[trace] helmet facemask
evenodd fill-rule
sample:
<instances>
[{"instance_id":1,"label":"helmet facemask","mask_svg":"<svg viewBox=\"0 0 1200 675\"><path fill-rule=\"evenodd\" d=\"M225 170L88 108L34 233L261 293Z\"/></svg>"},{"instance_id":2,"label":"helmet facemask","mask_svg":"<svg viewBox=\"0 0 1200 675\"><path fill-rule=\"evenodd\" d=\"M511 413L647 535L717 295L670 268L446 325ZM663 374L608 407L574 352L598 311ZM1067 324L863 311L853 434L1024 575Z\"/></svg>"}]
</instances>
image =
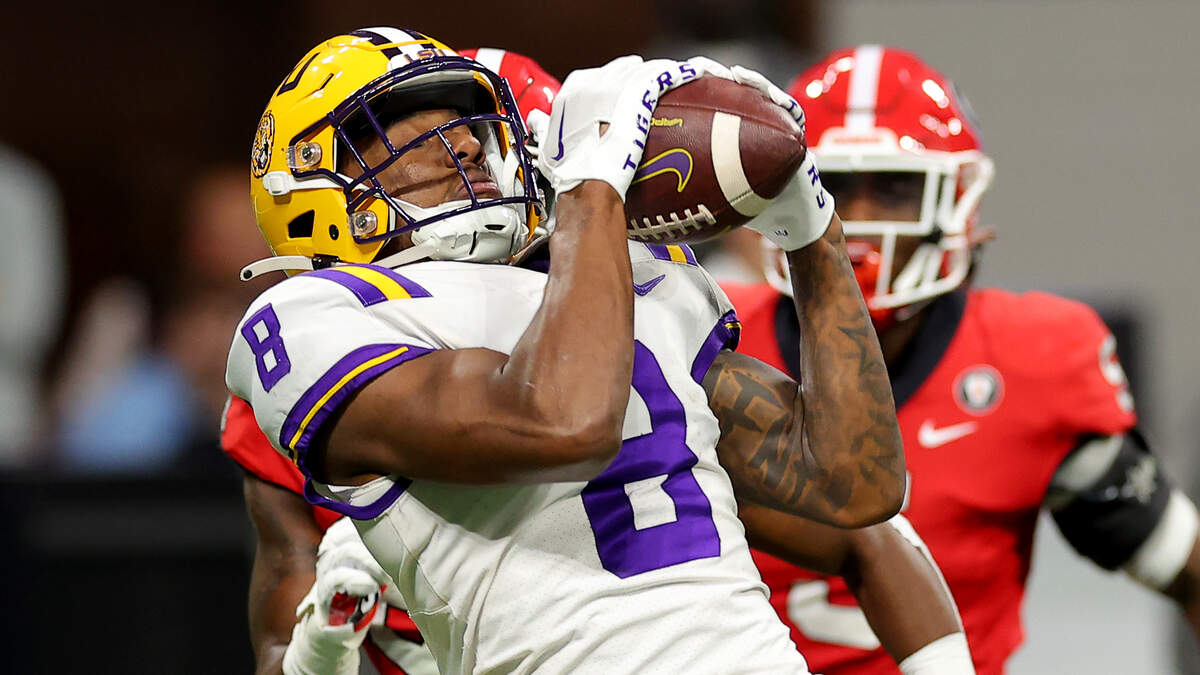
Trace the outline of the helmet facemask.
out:
<instances>
[{"instance_id":1,"label":"helmet facemask","mask_svg":"<svg viewBox=\"0 0 1200 675\"><path fill-rule=\"evenodd\" d=\"M504 262L525 243L542 204L533 177L532 163L525 147L525 130L505 81L472 61L456 56L416 62L389 72L359 90L331 112L326 119L297 136L290 147L304 149L306 140L332 130L333 169L305 167L302 163L291 166L299 187L314 178L342 189L347 206L347 230L359 245L383 242L411 232L412 248L374 260L389 267L425 258L482 262ZM384 174L409 153L429 142L441 145L455 164L466 197L427 207L418 206L388 193ZM458 127L466 127L482 145L480 168L498 185L500 197L478 196L471 184L470 170L458 156L448 136ZM388 127L409 114L432 109L451 109L461 116L431 128L398 148L387 136ZM378 140L386 150L386 157L372 164L365 159L365 148ZM351 166L357 175L344 171Z\"/></svg>"},{"instance_id":2,"label":"helmet facemask","mask_svg":"<svg viewBox=\"0 0 1200 675\"><path fill-rule=\"evenodd\" d=\"M897 212L892 208L902 203L913 206L911 216L896 219L842 220L849 256L877 330L882 330L917 313L929 300L960 287L969 274L972 261L970 233L977 215L980 199L990 183L993 169L989 159L977 152L938 153L927 151L918 156L907 153L883 153L841 152L822 147L819 159L823 184L848 215L858 215L849 207L857 196L868 198L878 206L877 212ZM766 276L773 285L790 296L791 290L786 261L768 245L765 263Z\"/></svg>"}]
</instances>

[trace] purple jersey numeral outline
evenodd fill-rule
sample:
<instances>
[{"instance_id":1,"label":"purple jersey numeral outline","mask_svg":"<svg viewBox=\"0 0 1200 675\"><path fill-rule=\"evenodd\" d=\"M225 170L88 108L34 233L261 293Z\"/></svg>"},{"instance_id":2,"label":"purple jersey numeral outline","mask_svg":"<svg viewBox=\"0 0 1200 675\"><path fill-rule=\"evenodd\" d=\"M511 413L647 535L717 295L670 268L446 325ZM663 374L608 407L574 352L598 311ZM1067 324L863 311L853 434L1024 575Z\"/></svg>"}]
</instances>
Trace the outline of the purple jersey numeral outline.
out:
<instances>
[{"instance_id":1,"label":"purple jersey numeral outline","mask_svg":"<svg viewBox=\"0 0 1200 675\"><path fill-rule=\"evenodd\" d=\"M699 559L720 556L720 542L710 503L691 471L699 459L686 445L686 413L683 404L671 389L655 356L644 344L635 340L632 387L646 404L650 414L652 432L625 440L614 462L582 490L582 500L595 537L599 558L605 570L623 578ZM661 487L674 503L676 515L675 521L639 530L635 529L633 506L625 490L625 484L663 475L667 476Z\"/></svg>"},{"instance_id":2,"label":"purple jersey numeral outline","mask_svg":"<svg viewBox=\"0 0 1200 675\"><path fill-rule=\"evenodd\" d=\"M248 319L243 325L240 332L254 355L258 376L265 392L269 392L291 369L291 364L280 333L281 329L279 320L271 304L269 303ZM255 327L260 323L265 326L267 333L265 338L260 339L255 331ZM269 353L273 354L275 365L268 367L264 357Z\"/></svg>"}]
</instances>

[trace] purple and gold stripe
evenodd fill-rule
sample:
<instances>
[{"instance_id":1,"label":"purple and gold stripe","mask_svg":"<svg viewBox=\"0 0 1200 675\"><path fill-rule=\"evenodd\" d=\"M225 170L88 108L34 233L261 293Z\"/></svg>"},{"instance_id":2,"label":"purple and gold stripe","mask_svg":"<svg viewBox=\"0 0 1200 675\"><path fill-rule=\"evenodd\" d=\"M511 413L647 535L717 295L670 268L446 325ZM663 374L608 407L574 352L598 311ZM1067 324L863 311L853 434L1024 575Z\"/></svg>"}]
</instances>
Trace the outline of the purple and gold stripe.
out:
<instances>
[{"instance_id":1,"label":"purple and gold stripe","mask_svg":"<svg viewBox=\"0 0 1200 675\"><path fill-rule=\"evenodd\" d=\"M668 261L695 266L699 266L696 258L692 250L686 245L675 245L645 244L655 258L659 260Z\"/></svg>"},{"instance_id":2,"label":"purple and gold stripe","mask_svg":"<svg viewBox=\"0 0 1200 675\"><path fill-rule=\"evenodd\" d=\"M305 463L305 452L313 437L327 418L350 395L386 371L404 362L434 351L428 348L402 344L372 344L355 349L337 362L302 395L285 418L279 437L280 445L294 452L295 461L303 474L308 475Z\"/></svg>"},{"instance_id":3,"label":"purple and gold stripe","mask_svg":"<svg viewBox=\"0 0 1200 675\"><path fill-rule=\"evenodd\" d=\"M730 311L723 315L700 348L693 362L691 369L691 374L694 381L700 384L720 351L724 349L736 350L740 335L741 325L734 311Z\"/></svg>"},{"instance_id":4,"label":"purple and gold stripe","mask_svg":"<svg viewBox=\"0 0 1200 675\"><path fill-rule=\"evenodd\" d=\"M351 291L365 307L390 300L432 297L430 293L421 286L390 269L372 265L340 265L307 273L303 276L323 279L337 283Z\"/></svg>"}]
</instances>

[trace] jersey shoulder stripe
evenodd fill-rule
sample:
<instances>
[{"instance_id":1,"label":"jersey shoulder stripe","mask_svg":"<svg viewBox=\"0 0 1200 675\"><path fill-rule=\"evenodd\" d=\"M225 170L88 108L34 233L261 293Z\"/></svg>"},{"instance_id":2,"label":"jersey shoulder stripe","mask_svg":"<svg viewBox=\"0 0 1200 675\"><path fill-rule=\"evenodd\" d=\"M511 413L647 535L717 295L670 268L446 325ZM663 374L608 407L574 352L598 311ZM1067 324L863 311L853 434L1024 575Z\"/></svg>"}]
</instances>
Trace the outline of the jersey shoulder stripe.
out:
<instances>
[{"instance_id":1,"label":"jersey shoulder stripe","mask_svg":"<svg viewBox=\"0 0 1200 675\"><path fill-rule=\"evenodd\" d=\"M304 453L316 431L330 414L351 394L384 372L401 363L434 351L428 348L403 344L369 344L355 349L339 360L311 385L292 407L283 422L279 439L280 444L305 474Z\"/></svg>"},{"instance_id":2,"label":"jersey shoulder stripe","mask_svg":"<svg viewBox=\"0 0 1200 675\"><path fill-rule=\"evenodd\" d=\"M343 265L307 273L301 276L323 279L337 283L351 291L365 307L390 300L432 297L428 291L418 284L390 269L372 265Z\"/></svg>"},{"instance_id":3,"label":"jersey shoulder stripe","mask_svg":"<svg viewBox=\"0 0 1200 675\"><path fill-rule=\"evenodd\" d=\"M687 245L676 245L644 244L654 257L659 260L674 262L698 267L699 265L694 253Z\"/></svg>"},{"instance_id":4,"label":"jersey shoulder stripe","mask_svg":"<svg viewBox=\"0 0 1200 675\"><path fill-rule=\"evenodd\" d=\"M691 368L692 379L698 383L702 383L704 377L715 360L719 352L724 349L735 350L739 341L741 326L734 311L728 311L719 320L702 345L693 362Z\"/></svg>"}]
</instances>

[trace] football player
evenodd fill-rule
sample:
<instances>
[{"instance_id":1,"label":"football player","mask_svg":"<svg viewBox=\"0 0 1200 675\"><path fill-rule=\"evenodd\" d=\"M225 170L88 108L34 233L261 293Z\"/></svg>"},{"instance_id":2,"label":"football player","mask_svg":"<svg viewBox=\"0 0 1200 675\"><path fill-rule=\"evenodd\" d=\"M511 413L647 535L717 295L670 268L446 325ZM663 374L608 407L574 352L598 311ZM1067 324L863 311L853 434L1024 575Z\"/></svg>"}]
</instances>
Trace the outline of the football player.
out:
<instances>
[{"instance_id":1,"label":"football player","mask_svg":"<svg viewBox=\"0 0 1200 675\"><path fill-rule=\"evenodd\" d=\"M977 673L998 674L1022 639L1019 613L1038 513L1046 507L1074 549L1106 569L1122 569L1144 585L1178 600L1195 627L1200 611L1194 592L1200 576L1196 510L1190 500L1169 484L1137 428L1134 407L1110 332L1088 306L1037 291L1023 294L970 286L972 266L989 234L976 224L979 202L993 175L992 163L982 151L974 116L951 82L910 53L889 47L862 46L834 52L798 77L790 89L808 113L807 136L822 165L822 181L837 200L853 268L867 302L887 363L905 444L910 486L904 512L931 549L961 610ZM754 553L776 608L814 669L826 673L886 673L896 671L840 578L812 576L765 554ZM726 288L742 321L742 350L798 377L802 370L791 291L781 253L767 244L766 270L773 283Z\"/></svg>"},{"instance_id":2,"label":"football player","mask_svg":"<svg viewBox=\"0 0 1200 675\"><path fill-rule=\"evenodd\" d=\"M334 664L326 670L357 672L359 646L380 674L433 675L438 669L393 589L384 590L388 600L380 605L372 621L353 628L328 625L330 594L318 599L315 574L322 535L341 515L308 503L302 497L304 479L294 464L275 451L257 426L247 403L232 397L223 416L221 442L226 453L244 469L244 496L257 537L249 600L251 635L259 674L282 672L286 649L300 650L289 659L299 664L316 659L300 657L304 650L315 650L325 655L320 664ZM549 118L550 105L561 84L527 56L499 49L462 50L461 55L474 59L505 78L512 90L515 103L531 130L544 127ZM321 557L366 568L374 561L362 559L361 542L356 545L343 534L326 547L338 550L338 555ZM296 627L297 607L310 610ZM292 640L293 630L304 642Z\"/></svg>"},{"instance_id":3,"label":"football player","mask_svg":"<svg viewBox=\"0 0 1200 675\"><path fill-rule=\"evenodd\" d=\"M443 671L633 672L649 669L808 672L758 589L733 496L846 528L884 520L900 506L902 456L883 364L842 246L840 225L809 161L763 214L770 234L790 255L807 364L804 387L722 349L736 340L737 323L722 295L686 249L627 243L622 198L636 167L657 95L715 68L712 63L624 59L568 77L550 120L558 142L540 154L539 166L558 196L549 274L503 264L520 249L541 209L512 96L502 79L420 33L380 28L338 36L312 50L278 88L262 118L252 153L252 192L261 230L278 256L247 267L246 276L274 269L312 270L274 286L253 303L235 335L226 379L233 392L250 403L259 426L306 476L305 498L353 518L363 541L403 597ZM767 93L803 124L797 103L756 74L736 70L724 74ZM346 621L365 621L369 603L328 608Z\"/></svg>"}]
</instances>

